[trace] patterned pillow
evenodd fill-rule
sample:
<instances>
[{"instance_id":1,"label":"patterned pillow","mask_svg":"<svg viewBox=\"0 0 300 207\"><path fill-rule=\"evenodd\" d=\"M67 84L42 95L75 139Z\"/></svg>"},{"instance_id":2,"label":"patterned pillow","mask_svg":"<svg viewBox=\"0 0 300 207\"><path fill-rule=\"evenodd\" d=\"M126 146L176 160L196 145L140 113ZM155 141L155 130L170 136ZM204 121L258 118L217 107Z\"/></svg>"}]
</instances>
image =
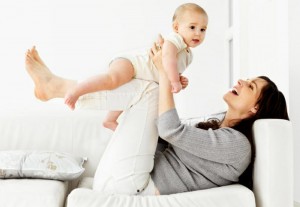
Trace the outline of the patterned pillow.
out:
<instances>
[{"instance_id":1,"label":"patterned pillow","mask_svg":"<svg viewBox=\"0 0 300 207\"><path fill-rule=\"evenodd\" d=\"M45 179L66 180L72 180L78 178L85 170L82 166L86 158L77 157L66 153L62 153L50 151L22 151L0 151L0 178L41 178Z\"/></svg>"}]
</instances>

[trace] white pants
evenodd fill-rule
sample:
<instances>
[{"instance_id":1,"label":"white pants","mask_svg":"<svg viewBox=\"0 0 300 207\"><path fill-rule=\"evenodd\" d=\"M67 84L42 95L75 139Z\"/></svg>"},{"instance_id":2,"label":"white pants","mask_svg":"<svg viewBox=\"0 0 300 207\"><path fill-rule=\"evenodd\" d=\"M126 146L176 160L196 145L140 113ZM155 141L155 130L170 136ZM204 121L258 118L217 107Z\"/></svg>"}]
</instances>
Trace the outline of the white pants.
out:
<instances>
[{"instance_id":1,"label":"white pants","mask_svg":"<svg viewBox=\"0 0 300 207\"><path fill-rule=\"evenodd\" d=\"M122 118L109 143L101 159L95 174L93 188L95 190L110 194L125 194L129 195L144 194L150 194L154 195L156 189L151 179L150 174L154 165L154 156L158 138L157 128L155 123L158 113L158 86L156 83L137 79L133 79L132 81L114 90L108 91L103 91L82 96L77 103L80 108L85 108L105 110L123 110Z\"/></svg>"}]
</instances>

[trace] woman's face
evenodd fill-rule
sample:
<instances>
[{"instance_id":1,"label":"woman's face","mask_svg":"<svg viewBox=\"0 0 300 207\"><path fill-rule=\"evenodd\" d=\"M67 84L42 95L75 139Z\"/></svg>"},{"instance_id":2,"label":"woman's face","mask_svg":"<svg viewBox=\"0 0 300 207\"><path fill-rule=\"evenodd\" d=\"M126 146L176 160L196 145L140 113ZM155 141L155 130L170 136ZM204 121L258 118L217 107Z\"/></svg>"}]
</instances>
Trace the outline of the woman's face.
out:
<instances>
[{"instance_id":1,"label":"woman's face","mask_svg":"<svg viewBox=\"0 0 300 207\"><path fill-rule=\"evenodd\" d=\"M267 83L265 80L258 78L254 78L252 79L242 80L238 80L237 84L228 92L223 96L224 101L226 102L229 108L227 108L240 118L246 118L250 116L254 113L256 113L257 109L258 106L256 105L257 101L260 96L262 89Z\"/></svg>"}]
</instances>

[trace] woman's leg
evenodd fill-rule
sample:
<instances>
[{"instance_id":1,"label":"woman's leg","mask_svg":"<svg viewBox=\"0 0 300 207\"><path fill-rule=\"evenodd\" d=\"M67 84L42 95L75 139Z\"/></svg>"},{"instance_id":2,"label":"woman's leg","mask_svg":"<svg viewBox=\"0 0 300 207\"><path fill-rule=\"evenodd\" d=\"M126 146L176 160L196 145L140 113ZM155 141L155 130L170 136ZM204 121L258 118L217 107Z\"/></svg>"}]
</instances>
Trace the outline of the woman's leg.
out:
<instances>
[{"instance_id":1,"label":"woman's leg","mask_svg":"<svg viewBox=\"0 0 300 207\"><path fill-rule=\"evenodd\" d=\"M138 101L131 107L123 112L123 116L106 149L101 159L95 174L93 189L99 191L110 194L127 194L131 195L138 194L145 189L150 181L150 172L152 171L154 163L154 156L157 143L158 135L155 121L157 117L158 89L156 83L151 83Z\"/></svg>"},{"instance_id":2,"label":"woman's leg","mask_svg":"<svg viewBox=\"0 0 300 207\"><path fill-rule=\"evenodd\" d=\"M33 81L35 85L35 96L39 99L43 101L47 101L54 98L64 98L67 92L71 90L78 85L77 81L65 78L60 77L52 73L40 57L34 46L32 49L27 51L26 56L26 69ZM93 93L87 94L81 97L77 103L80 107L85 108L103 110L122 110L126 109L139 100L145 90L152 82L138 80L134 80L124 86L114 90L108 91L104 91L100 93Z\"/></svg>"},{"instance_id":3,"label":"woman's leg","mask_svg":"<svg viewBox=\"0 0 300 207\"><path fill-rule=\"evenodd\" d=\"M152 171L154 163L154 156L157 144L158 134L155 121L158 114L158 87L157 83L134 79L114 90L108 91L103 91L85 95L79 98L77 103L80 108L91 109L95 109L124 110L120 118L120 122L112 136L101 158L94 177L93 189L108 194L120 194L133 195L142 193L143 195L148 194L155 195L155 189L151 180L150 173ZM150 181L152 188L143 194L144 190Z\"/></svg>"},{"instance_id":4,"label":"woman's leg","mask_svg":"<svg viewBox=\"0 0 300 207\"><path fill-rule=\"evenodd\" d=\"M157 83L134 79L132 81L112 91L105 91L88 94L80 97L77 103L81 108L114 110L124 110L122 119L112 137L102 157L95 175L94 189L104 192L110 193L135 194L143 190L148 184L150 177L150 173L153 167L154 157L158 136L155 121L157 117L158 90ZM64 98L66 92L76 86L76 81L59 77L51 73L50 71L42 61L34 48L28 52L26 58L26 67L35 84L35 93L38 98L45 101L54 98Z\"/></svg>"}]
</instances>

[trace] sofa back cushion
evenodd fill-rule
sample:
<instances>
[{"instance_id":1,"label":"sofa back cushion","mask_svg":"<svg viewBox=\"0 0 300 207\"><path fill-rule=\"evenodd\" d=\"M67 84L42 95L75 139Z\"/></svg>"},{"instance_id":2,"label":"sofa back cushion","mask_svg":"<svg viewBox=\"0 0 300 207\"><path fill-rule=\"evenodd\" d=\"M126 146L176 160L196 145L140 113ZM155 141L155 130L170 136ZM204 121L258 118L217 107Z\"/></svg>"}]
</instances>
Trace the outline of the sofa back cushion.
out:
<instances>
[{"instance_id":1,"label":"sofa back cushion","mask_svg":"<svg viewBox=\"0 0 300 207\"><path fill-rule=\"evenodd\" d=\"M102 121L106 113L103 111L90 111L86 110L70 111L44 111L13 113L1 114L0 119L0 150L31 150L38 151L42 150L59 152L87 158L87 160L84 165L85 171L83 176L93 176L95 172L101 156L111 136L111 131L102 127Z\"/></svg>"}]
</instances>

